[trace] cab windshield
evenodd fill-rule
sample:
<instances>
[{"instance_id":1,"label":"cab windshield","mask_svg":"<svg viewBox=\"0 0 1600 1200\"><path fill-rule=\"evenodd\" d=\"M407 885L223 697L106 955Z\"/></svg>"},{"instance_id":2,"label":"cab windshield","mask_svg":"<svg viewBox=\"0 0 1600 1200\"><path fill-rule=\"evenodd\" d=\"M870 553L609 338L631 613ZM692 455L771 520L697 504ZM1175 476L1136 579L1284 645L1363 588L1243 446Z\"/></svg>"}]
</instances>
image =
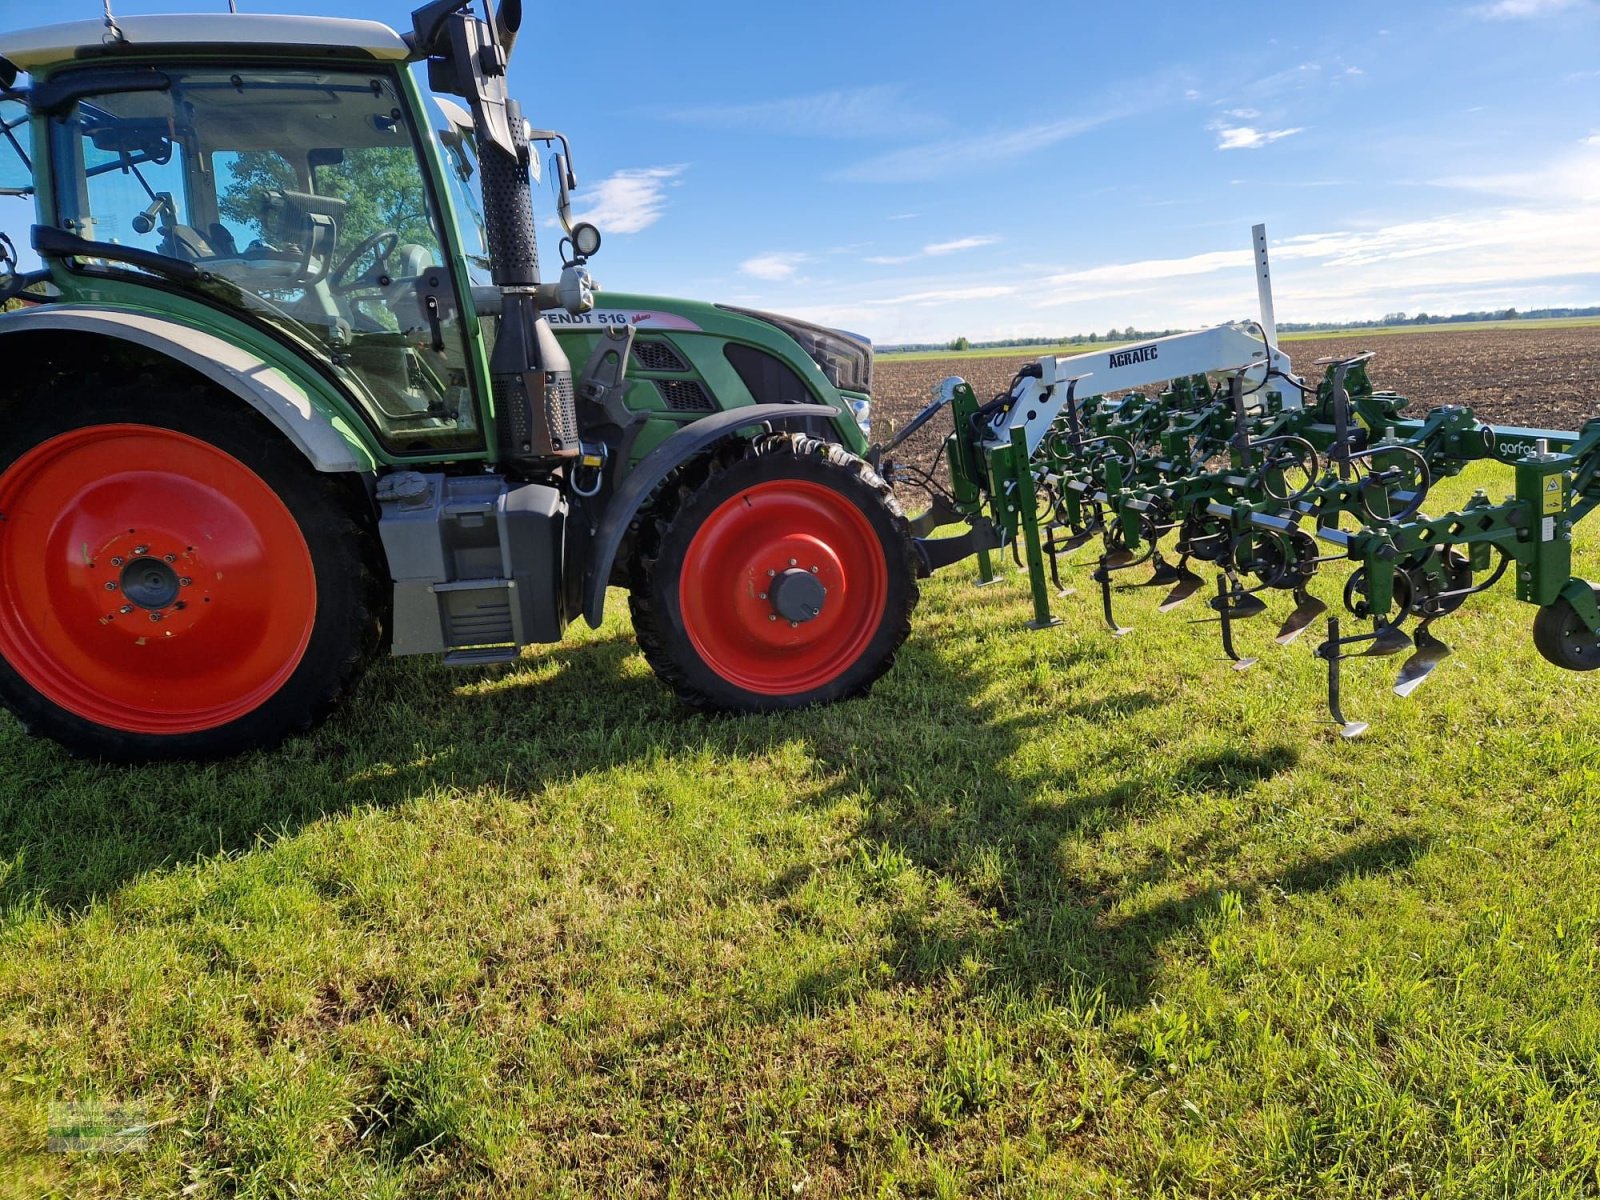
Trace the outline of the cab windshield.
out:
<instances>
[{"instance_id":1,"label":"cab windshield","mask_svg":"<svg viewBox=\"0 0 1600 1200\"><path fill-rule=\"evenodd\" d=\"M354 71L172 69L164 90L101 94L85 98L52 124L58 226L90 241L134 247L197 265L214 279L191 286L266 321L309 348L351 385L384 443L400 454L479 449L483 437L472 394L460 313L443 247L440 216L421 168L419 140L393 78ZM93 265L120 272L131 269L109 258Z\"/></svg>"}]
</instances>

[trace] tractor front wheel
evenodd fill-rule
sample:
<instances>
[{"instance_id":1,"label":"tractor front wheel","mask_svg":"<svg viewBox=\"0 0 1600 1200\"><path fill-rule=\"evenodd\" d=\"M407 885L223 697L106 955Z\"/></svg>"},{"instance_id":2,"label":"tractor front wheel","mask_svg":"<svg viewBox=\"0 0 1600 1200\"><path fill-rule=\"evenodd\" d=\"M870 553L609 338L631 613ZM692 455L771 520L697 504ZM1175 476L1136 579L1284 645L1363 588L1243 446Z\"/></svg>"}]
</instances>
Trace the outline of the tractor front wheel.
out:
<instances>
[{"instance_id":1,"label":"tractor front wheel","mask_svg":"<svg viewBox=\"0 0 1600 1200\"><path fill-rule=\"evenodd\" d=\"M832 443L788 433L735 446L684 477L661 506L638 556L630 606L639 644L653 668L686 702L703 709L741 711L790 709L863 694L889 667L909 631L910 616L918 597L914 552L903 513L886 483L865 463Z\"/></svg>"},{"instance_id":2,"label":"tractor front wheel","mask_svg":"<svg viewBox=\"0 0 1600 1200\"><path fill-rule=\"evenodd\" d=\"M13 409L0 433L0 698L31 731L47 735L78 754L115 760L208 759L275 744L288 734L312 728L350 689L382 639L380 596L371 544L345 481L317 473L260 415L207 392L155 395L149 388L64 396L58 403Z\"/></svg>"}]
</instances>

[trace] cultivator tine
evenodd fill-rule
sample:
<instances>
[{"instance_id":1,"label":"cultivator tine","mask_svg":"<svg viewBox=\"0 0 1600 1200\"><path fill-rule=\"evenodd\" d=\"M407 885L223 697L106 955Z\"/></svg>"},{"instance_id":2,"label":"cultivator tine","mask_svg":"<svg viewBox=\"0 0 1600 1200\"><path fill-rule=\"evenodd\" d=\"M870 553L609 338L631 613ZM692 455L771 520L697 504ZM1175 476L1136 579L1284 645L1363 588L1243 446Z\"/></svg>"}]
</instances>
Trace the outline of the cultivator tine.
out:
<instances>
[{"instance_id":1,"label":"cultivator tine","mask_svg":"<svg viewBox=\"0 0 1600 1200\"><path fill-rule=\"evenodd\" d=\"M1328 704L1331 717L1338 726L1341 737L1348 739L1358 738L1369 729L1368 722L1348 721L1342 711L1340 663L1343 657L1341 650L1344 643L1340 636L1340 626L1338 617L1329 617L1327 640L1317 648L1316 654L1328 663Z\"/></svg>"},{"instance_id":2,"label":"cultivator tine","mask_svg":"<svg viewBox=\"0 0 1600 1200\"><path fill-rule=\"evenodd\" d=\"M1111 570L1121 569L1134 563L1135 557L1134 552L1124 547L1119 547L1107 551L1102 557L1101 562L1103 566Z\"/></svg>"},{"instance_id":3,"label":"cultivator tine","mask_svg":"<svg viewBox=\"0 0 1600 1200\"><path fill-rule=\"evenodd\" d=\"M1237 597L1230 595L1230 582L1225 574L1218 574L1218 595L1211 604L1219 614L1222 646L1225 652L1233 662L1233 668L1240 671L1248 669L1258 661L1256 657L1244 657L1238 654L1233 641L1232 622L1236 616L1254 616L1265 607L1257 598L1249 596L1261 607L1249 612L1236 612L1232 600L1244 598L1247 594L1241 593Z\"/></svg>"},{"instance_id":4,"label":"cultivator tine","mask_svg":"<svg viewBox=\"0 0 1600 1200\"><path fill-rule=\"evenodd\" d=\"M1103 615L1112 635L1116 637L1124 636L1133 630L1129 627L1123 627L1118 624L1114 616L1111 577L1110 555L1103 555L1097 568L1093 573L1092 577L1100 586Z\"/></svg>"},{"instance_id":5,"label":"cultivator tine","mask_svg":"<svg viewBox=\"0 0 1600 1200\"><path fill-rule=\"evenodd\" d=\"M1297 602L1297 606L1284 621L1275 640L1281 645L1289 645L1294 641L1321 615L1327 610L1327 605L1319 599L1311 594L1302 586L1294 590L1293 594Z\"/></svg>"},{"instance_id":6,"label":"cultivator tine","mask_svg":"<svg viewBox=\"0 0 1600 1200\"><path fill-rule=\"evenodd\" d=\"M1413 636L1417 651L1403 664L1393 690L1399 696L1408 697L1424 682L1438 665L1451 654L1450 647L1431 635L1429 630L1432 620L1423 620Z\"/></svg>"},{"instance_id":7,"label":"cultivator tine","mask_svg":"<svg viewBox=\"0 0 1600 1200\"><path fill-rule=\"evenodd\" d=\"M1047 531L1048 536L1044 539L1043 548L1048 558L1050 579L1059 598L1076 594L1076 589L1064 585L1061 579L1060 573L1058 548L1053 531Z\"/></svg>"},{"instance_id":8,"label":"cultivator tine","mask_svg":"<svg viewBox=\"0 0 1600 1200\"><path fill-rule=\"evenodd\" d=\"M1174 569L1176 580L1175 586L1170 590L1160 605L1158 611L1165 612L1170 611L1194 595L1203 585L1203 578L1187 567L1188 556L1184 555Z\"/></svg>"}]
</instances>

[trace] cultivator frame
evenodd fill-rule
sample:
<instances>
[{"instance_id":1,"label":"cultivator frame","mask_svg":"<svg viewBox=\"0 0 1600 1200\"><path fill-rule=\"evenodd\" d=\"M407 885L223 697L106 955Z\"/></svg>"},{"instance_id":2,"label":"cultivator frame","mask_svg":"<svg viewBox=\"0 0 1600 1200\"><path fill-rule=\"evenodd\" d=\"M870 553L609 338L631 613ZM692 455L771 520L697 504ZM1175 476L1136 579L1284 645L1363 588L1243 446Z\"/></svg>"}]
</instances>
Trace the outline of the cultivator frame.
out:
<instances>
[{"instance_id":1,"label":"cultivator frame","mask_svg":"<svg viewBox=\"0 0 1600 1200\"><path fill-rule=\"evenodd\" d=\"M1115 618L1115 578L1143 564L1153 569L1143 586L1167 587L1161 611L1173 609L1205 587L1192 562L1216 568L1216 591L1209 599L1224 652L1238 670L1256 663L1236 646L1237 622L1267 610L1261 594L1285 590L1297 601L1275 640L1288 645L1326 613L1326 635L1314 652L1326 663L1328 710L1344 737L1360 736L1368 724L1345 717L1341 689L1343 660L1410 652L1393 688L1409 696L1451 652L1432 627L1510 573L1519 599L1537 606L1534 643L1547 660L1572 671L1600 668L1600 610L1594 585L1572 574L1572 531L1600 502L1600 417L1574 432L1489 425L1461 405L1442 405L1419 417L1406 416L1406 398L1373 387L1366 368L1372 353L1318 361L1323 377L1312 386L1294 374L1275 342L1264 232L1256 228L1263 319L1086 355L1042 358L1022 369L1005 391L984 403L960 377L944 380L931 404L878 456L893 479L892 449L944 407L954 420L943 447L952 487L921 520L925 527L962 520L993 533L979 543L1007 548L1029 577L1035 630L1055 625L1050 593L1071 594L1061 577L1063 555L1099 541L1092 573L1106 624L1116 637L1131 632ZM1433 485L1484 459L1508 466L1513 488L1499 504L1480 488L1461 509L1430 517L1424 510ZM1334 613L1309 587L1321 564L1354 563ZM980 585L996 578L989 548L977 549ZM1108 395L1161 381L1166 390Z\"/></svg>"}]
</instances>

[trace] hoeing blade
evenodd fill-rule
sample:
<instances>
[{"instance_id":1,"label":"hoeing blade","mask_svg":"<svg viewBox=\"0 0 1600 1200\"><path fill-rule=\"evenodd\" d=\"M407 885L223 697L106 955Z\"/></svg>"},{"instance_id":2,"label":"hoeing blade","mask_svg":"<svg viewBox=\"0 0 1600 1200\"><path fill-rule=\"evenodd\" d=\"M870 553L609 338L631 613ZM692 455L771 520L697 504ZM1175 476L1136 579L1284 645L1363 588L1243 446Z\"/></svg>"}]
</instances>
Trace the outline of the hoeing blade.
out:
<instances>
[{"instance_id":1,"label":"hoeing blade","mask_svg":"<svg viewBox=\"0 0 1600 1200\"><path fill-rule=\"evenodd\" d=\"M1290 645L1318 617L1326 611L1327 605L1319 599L1302 590L1297 589L1294 594L1297 600L1297 606L1284 621L1275 640L1282 645Z\"/></svg>"},{"instance_id":2,"label":"hoeing blade","mask_svg":"<svg viewBox=\"0 0 1600 1200\"><path fill-rule=\"evenodd\" d=\"M1452 653L1449 647L1429 633L1429 621L1424 621L1417 629L1414 636L1416 652L1403 664L1393 690L1399 696L1406 697L1416 690L1442 661Z\"/></svg>"}]
</instances>

